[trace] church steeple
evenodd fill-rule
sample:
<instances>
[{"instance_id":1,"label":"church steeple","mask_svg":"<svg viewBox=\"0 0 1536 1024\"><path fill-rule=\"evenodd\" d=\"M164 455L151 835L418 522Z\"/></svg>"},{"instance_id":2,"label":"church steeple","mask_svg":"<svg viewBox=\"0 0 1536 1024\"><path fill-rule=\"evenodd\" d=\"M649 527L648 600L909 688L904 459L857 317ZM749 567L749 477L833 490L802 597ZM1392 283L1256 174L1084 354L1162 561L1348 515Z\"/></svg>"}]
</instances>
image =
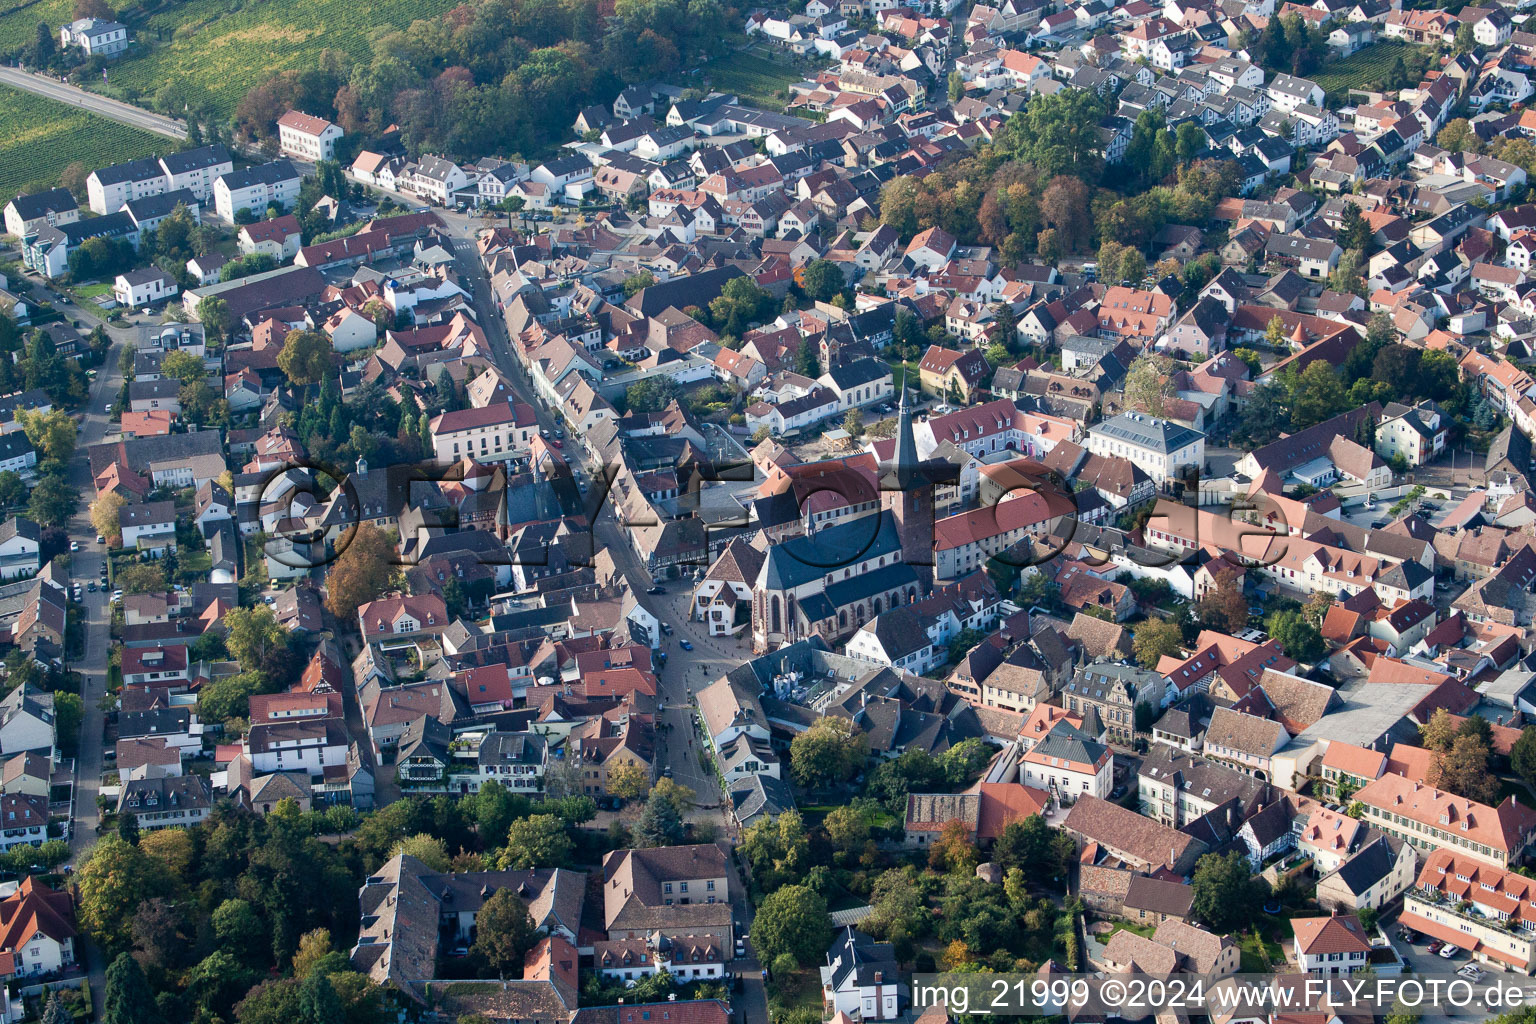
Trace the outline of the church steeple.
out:
<instances>
[{"instance_id":1,"label":"church steeple","mask_svg":"<svg viewBox=\"0 0 1536 1024\"><path fill-rule=\"evenodd\" d=\"M908 390L906 386L906 372L903 368L898 407L898 422L892 468L898 486L905 491L921 486L925 483L921 470L913 431L911 411L908 402Z\"/></svg>"}]
</instances>

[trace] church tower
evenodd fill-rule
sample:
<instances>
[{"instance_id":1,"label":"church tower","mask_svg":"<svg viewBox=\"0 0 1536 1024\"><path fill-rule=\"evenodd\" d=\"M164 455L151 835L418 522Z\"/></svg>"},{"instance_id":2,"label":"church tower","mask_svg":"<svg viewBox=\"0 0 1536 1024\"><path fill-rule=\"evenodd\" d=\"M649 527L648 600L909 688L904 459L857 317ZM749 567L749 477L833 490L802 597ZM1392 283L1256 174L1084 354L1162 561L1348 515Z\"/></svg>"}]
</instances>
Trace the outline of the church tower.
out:
<instances>
[{"instance_id":1,"label":"church tower","mask_svg":"<svg viewBox=\"0 0 1536 1024\"><path fill-rule=\"evenodd\" d=\"M934 485L918 456L904 372L900 387L896 444L892 460L885 468L881 481L885 508L894 521L900 539L903 562L912 567L917 574L924 596L932 591L934 554Z\"/></svg>"}]
</instances>

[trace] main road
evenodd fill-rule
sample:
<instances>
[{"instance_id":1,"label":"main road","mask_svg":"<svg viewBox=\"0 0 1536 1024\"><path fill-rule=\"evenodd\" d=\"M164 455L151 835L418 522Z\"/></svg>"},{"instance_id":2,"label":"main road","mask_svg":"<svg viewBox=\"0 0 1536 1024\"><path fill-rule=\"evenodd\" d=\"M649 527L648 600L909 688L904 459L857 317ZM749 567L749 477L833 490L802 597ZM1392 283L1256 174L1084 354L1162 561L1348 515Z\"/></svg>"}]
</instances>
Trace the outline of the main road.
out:
<instances>
[{"instance_id":1,"label":"main road","mask_svg":"<svg viewBox=\"0 0 1536 1024\"><path fill-rule=\"evenodd\" d=\"M187 127L180 120L164 116L127 103L99 95L47 76L11 67L0 67L0 83L79 108L139 129L163 135L179 141L187 138Z\"/></svg>"}]
</instances>

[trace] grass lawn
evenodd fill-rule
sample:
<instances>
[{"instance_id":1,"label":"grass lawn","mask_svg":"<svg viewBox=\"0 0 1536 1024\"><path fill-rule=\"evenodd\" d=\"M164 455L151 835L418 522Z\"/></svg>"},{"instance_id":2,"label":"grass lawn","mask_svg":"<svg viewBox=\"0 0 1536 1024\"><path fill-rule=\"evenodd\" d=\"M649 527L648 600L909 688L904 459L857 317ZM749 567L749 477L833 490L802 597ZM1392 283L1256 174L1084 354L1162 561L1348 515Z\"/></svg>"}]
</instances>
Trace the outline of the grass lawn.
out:
<instances>
[{"instance_id":1,"label":"grass lawn","mask_svg":"<svg viewBox=\"0 0 1536 1024\"><path fill-rule=\"evenodd\" d=\"M1266 953L1271 944L1262 942L1254 932L1250 931L1240 935L1238 943L1241 956L1240 970L1244 973L1263 973L1269 970L1266 960ZM1273 952L1280 954L1278 960L1283 963L1283 954L1275 944ZM1276 958L1272 957L1269 962L1276 963Z\"/></svg>"},{"instance_id":2,"label":"grass lawn","mask_svg":"<svg viewBox=\"0 0 1536 1024\"><path fill-rule=\"evenodd\" d=\"M822 996L818 971L814 969L801 969L788 977L776 976L769 982L769 996L770 1012L775 1008L788 1009L806 1008L820 1011L822 1004Z\"/></svg>"},{"instance_id":3,"label":"grass lawn","mask_svg":"<svg viewBox=\"0 0 1536 1024\"><path fill-rule=\"evenodd\" d=\"M172 149L171 139L123 125L59 102L0 85L0 177L0 194L7 197L57 186L61 172L71 163L78 161L91 169Z\"/></svg>"},{"instance_id":4,"label":"grass lawn","mask_svg":"<svg viewBox=\"0 0 1536 1024\"><path fill-rule=\"evenodd\" d=\"M1106 943L1119 931L1126 931L1147 938L1151 938L1155 932L1155 928L1151 926L1124 921L1115 921L1109 933L1103 937L1102 941Z\"/></svg>"},{"instance_id":5,"label":"grass lawn","mask_svg":"<svg viewBox=\"0 0 1536 1024\"><path fill-rule=\"evenodd\" d=\"M766 50L755 47L711 60L699 70L700 86L712 91L736 94L746 104L766 109L782 110L788 101L783 92L790 84L805 79L813 73L809 67L798 64L788 52L775 49Z\"/></svg>"},{"instance_id":6,"label":"grass lawn","mask_svg":"<svg viewBox=\"0 0 1536 1024\"><path fill-rule=\"evenodd\" d=\"M109 282L99 282L73 288L72 290L76 296L89 300L104 295L109 295L113 293L113 284Z\"/></svg>"}]
</instances>

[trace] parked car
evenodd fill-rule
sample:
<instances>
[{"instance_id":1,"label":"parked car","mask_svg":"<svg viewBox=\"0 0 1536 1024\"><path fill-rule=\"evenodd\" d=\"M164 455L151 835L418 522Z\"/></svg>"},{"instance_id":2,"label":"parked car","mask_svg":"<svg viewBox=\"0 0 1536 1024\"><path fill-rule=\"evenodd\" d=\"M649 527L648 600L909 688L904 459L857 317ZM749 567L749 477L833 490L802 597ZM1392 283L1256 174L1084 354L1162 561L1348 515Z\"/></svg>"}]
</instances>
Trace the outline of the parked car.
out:
<instances>
[{"instance_id":1,"label":"parked car","mask_svg":"<svg viewBox=\"0 0 1536 1024\"><path fill-rule=\"evenodd\" d=\"M1460 952L1460 948L1453 944L1442 946L1438 954L1441 957L1448 960L1452 959Z\"/></svg>"},{"instance_id":2,"label":"parked car","mask_svg":"<svg viewBox=\"0 0 1536 1024\"><path fill-rule=\"evenodd\" d=\"M665 587L658 584L647 588L646 593L649 595L660 595L666 593Z\"/></svg>"},{"instance_id":3,"label":"parked car","mask_svg":"<svg viewBox=\"0 0 1536 1024\"><path fill-rule=\"evenodd\" d=\"M77 552L80 550L79 541L70 541L70 552Z\"/></svg>"},{"instance_id":4,"label":"parked car","mask_svg":"<svg viewBox=\"0 0 1536 1024\"><path fill-rule=\"evenodd\" d=\"M663 635L670 636L673 634L673 629L667 622L660 622L659 627Z\"/></svg>"},{"instance_id":5,"label":"parked car","mask_svg":"<svg viewBox=\"0 0 1536 1024\"><path fill-rule=\"evenodd\" d=\"M1427 951L1431 954L1438 954L1445 944L1439 940L1434 940L1428 944Z\"/></svg>"},{"instance_id":6,"label":"parked car","mask_svg":"<svg viewBox=\"0 0 1536 1024\"><path fill-rule=\"evenodd\" d=\"M96 544L105 544L105 539L103 535L98 534L95 539Z\"/></svg>"},{"instance_id":7,"label":"parked car","mask_svg":"<svg viewBox=\"0 0 1536 1024\"><path fill-rule=\"evenodd\" d=\"M685 651L692 651L694 648L690 641L686 639L679 640L679 646Z\"/></svg>"},{"instance_id":8,"label":"parked car","mask_svg":"<svg viewBox=\"0 0 1536 1024\"><path fill-rule=\"evenodd\" d=\"M1457 975L1468 979L1474 982L1480 981L1484 975L1484 971L1479 967L1473 964L1468 964L1457 970Z\"/></svg>"}]
</instances>

